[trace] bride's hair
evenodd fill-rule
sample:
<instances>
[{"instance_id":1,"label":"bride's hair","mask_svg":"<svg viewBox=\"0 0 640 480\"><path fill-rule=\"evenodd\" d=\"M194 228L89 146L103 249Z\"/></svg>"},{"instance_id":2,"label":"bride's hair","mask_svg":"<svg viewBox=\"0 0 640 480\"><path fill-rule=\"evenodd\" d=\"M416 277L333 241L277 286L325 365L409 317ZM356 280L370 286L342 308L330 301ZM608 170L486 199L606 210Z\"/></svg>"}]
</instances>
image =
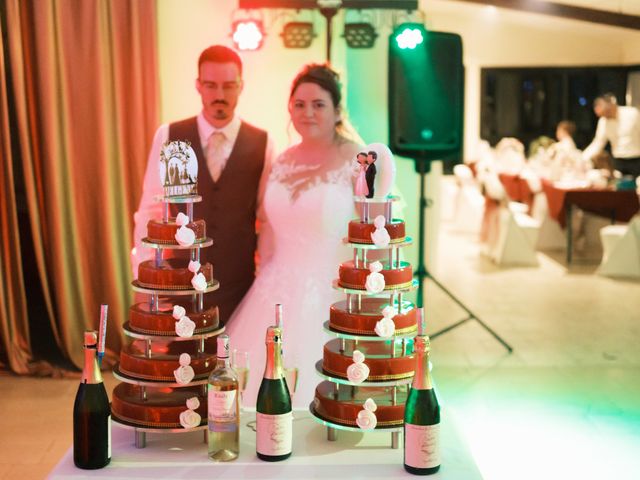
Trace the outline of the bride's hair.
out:
<instances>
[{"instance_id":1,"label":"bride's hair","mask_svg":"<svg viewBox=\"0 0 640 480\"><path fill-rule=\"evenodd\" d=\"M340 118L336 123L335 129L338 137L344 139L358 143L363 143L360 137L347 119L346 111L341 104L342 97L341 90L340 75L327 64L318 64L312 63L303 66L294 79L291 86L289 101L290 101L298 87L304 83L313 83L329 93L334 107L340 112Z\"/></svg>"}]
</instances>

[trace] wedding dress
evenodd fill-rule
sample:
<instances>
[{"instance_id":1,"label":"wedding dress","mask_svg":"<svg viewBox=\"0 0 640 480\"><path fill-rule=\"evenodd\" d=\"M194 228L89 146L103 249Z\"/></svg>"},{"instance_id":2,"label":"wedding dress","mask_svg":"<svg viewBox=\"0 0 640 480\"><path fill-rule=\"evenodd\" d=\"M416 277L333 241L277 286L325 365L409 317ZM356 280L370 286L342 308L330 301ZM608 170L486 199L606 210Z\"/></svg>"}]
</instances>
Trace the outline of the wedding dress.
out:
<instances>
[{"instance_id":1,"label":"wedding dress","mask_svg":"<svg viewBox=\"0 0 640 480\"><path fill-rule=\"evenodd\" d=\"M254 408L265 365L265 335L267 327L275 323L275 303L282 303L284 322L283 345L284 367L299 369L297 390L293 398L293 407L306 408L313 401L315 387L322 380L315 372L315 363L323 357L323 345L329 338L323 331L323 323L328 320L330 305L345 296L332 289L332 282L337 276L339 263L350 258L350 251L342 243L349 222L354 216L352 180L352 167L347 161L342 167L325 172L320 171L321 167L297 166L288 161L286 151L275 162L265 190L264 205L268 226L261 234L271 238L261 238L258 253L261 259L258 275L252 286L228 322L227 332L230 336L231 348L249 352L250 372L246 388L243 394L243 405ZM262 245L270 245L271 253L265 251Z\"/></svg>"}]
</instances>

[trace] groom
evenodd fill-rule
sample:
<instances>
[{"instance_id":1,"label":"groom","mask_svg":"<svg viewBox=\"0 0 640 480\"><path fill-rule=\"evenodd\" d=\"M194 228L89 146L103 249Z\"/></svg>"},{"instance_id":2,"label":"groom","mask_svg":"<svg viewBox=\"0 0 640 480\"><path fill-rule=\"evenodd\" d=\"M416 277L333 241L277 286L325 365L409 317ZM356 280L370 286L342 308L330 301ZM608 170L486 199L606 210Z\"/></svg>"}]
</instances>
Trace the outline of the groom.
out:
<instances>
[{"instance_id":1,"label":"groom","mask_svg":"<svg viewBox=\"0 0 640 480\"><path fill-rule=\"evenodd\" d=\"M375 176L377 171L375 165L377 158L377 153L374 151L369 151L367 154L367 160L368 166L365 172L365 177L368 189L368 193L366 198L373 198L374 194L374 190Z\"/></svg>"},{"instance_id":2,"label":"groom","mask_svg":"<svg viewBox=\"0 0 640 480\"><path fill-rule=\"evenodd\" d=\"M155 135L145 174L142 199L135 215L134 246L132 253L132 266L136 278L138 263L153 256L151 250L141 247L141 239L145 237L147 222L153 218L162 218L162 204L153 200L155 195L162 195L162 187L158 179L158 165L161 147L166 141L189 140L198 160L198 191L203 201L194 204L194 217L204 219L206 223L207 235L214 240L213 246L201 250L201 262L213 263L214 276L220 283L220 289L205 296L206 302L219 307L220 321L226 322L253 282L255 275L254 254L257 246L256 219L260 214L262 188L274 153L273 144L267 133L241 120L235 113L238 100L243 88L241 60L237 53L227 47L216 45L205 49L199 56L196 89L201 97L202 109L198 115L175 123L161 125ZM172 209L171 217L178 213Z\"/></svg>"}]
</instances>

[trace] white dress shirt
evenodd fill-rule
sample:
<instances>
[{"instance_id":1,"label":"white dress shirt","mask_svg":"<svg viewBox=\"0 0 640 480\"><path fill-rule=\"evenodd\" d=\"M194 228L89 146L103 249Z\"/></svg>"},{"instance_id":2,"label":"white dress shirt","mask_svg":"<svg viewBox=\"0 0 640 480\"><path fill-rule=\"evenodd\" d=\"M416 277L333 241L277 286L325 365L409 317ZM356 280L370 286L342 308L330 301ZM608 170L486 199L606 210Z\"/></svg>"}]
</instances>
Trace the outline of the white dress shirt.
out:
<instances>
[{"instance_id":1,"label":"white dress shirt","mask_svg":"<svg viewBox=\"0 0 640 480\"><path fill-rule=\"evenodd\" d=\"M137 278L138 264L145 260L153 258L153 250L141 246L141 241L147 234L147 224L149 220L162 218L162 203L155 200L155 196L163 196L163 189L159 177L159 161L161 149L168 139L169 133L169 124L163 124L156 131L148 157L147 166L144 178L142 195L138 209L134 215L134 241L131 253L131 263L134 278ZM229 158L238 135L241 124L240 118L236 116L223 128L217 129L208 123L201 112L197 117L198 132L203 152L207 151L208 140L212 133L219 131L226 137L222 144L223 160L223 170ZM275 157L274 143L268 134L265 155L265 161L263 171L259 183L257 203L257 218L261 224L266 222L263 206L263 199L267 180Z\"/></svg>"},{"instance_id":2,"label":"white dress shirt","mask_svg":"<svg viewBox=\"0 0 640 480\"><path fill-rule=\"evenodd\" d=\"M617 118L610 118L600 117L598 121L596 132L593 140L589 146L584 150L584 157L590 160L594 156L602 151L606 145L607 141L611 143L612 156L617 159L640 157L640 111L634 107L628 106L617 106Z\"/></svg>"}]
</instances>

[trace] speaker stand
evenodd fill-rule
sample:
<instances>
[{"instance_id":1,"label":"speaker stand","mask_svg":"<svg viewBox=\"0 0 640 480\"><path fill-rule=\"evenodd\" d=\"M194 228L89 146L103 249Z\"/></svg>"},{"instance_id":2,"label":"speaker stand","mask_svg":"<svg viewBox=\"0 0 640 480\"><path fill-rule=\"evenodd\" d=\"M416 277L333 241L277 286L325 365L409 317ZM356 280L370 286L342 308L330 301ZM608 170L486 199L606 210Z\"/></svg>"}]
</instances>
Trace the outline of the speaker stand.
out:
<instances>
[{"instance_id":1,"label":"speaker stand","mask_svg":"<svg viewBox=\"0 0 640 480\"><path fill-rule=\"evenodd\" d=\"M432 282L456 304L460 307L467 313L467 317L430 335L433 339L465 323L470 320L475 320L511 353L514 349L475 314L459 299L431 274L426 267L424 259L424 245L426 225L425 211L431 201L427 201L425 194L425 176L428 172L430 167L430 161L424 158L415 158L416 165L416 169L420 176L419 220L418 259L418 267L415 274L418 278L418 306L422 308L424 297L424 281L428 279Z\"/></svg>"}]
</instances>

